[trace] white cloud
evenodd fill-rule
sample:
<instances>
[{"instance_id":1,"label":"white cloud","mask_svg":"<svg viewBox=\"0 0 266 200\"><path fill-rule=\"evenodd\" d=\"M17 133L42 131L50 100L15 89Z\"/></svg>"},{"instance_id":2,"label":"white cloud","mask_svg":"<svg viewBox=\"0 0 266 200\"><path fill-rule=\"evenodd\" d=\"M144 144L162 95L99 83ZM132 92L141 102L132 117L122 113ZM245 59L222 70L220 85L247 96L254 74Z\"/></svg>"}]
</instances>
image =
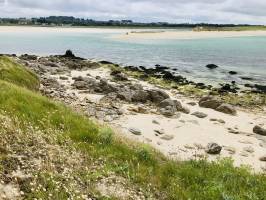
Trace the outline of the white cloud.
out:
<instances>
[{"instance_id":1,"label":"white cloud","mask_svg":"<svg viewBox=\"0 0 266 200\"><path fill-rule=\"evenodd\" d=\"M0 0L0 17L30 17L56 15L72 15L78 17L101 19L132 19L136 21L166 21L179 23L182 22L200 22L223 23L241 23L266 24L266 0L163 0L107 0L103 1L95 0L45 0L41 1L31 0L6 0L8 4L3 4L4 0Z\"/></svg>"}]
</instances>

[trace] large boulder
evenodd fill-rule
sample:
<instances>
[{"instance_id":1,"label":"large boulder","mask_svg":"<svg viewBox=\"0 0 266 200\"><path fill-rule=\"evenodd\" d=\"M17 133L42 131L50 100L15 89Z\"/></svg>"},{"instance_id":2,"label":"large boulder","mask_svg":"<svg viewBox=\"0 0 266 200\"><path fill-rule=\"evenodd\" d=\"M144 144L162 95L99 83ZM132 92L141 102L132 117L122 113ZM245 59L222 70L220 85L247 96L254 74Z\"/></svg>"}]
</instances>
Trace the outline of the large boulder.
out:
<instances>
[{"instance_id":1,"label":"large boulder","mask_svg":"<svg viewBox=\"0 0 266 200\"><path fill-rule=\"evenodd\" d=\"M253 128L253 132L259 135L261 135L266 136L266 129L261 127L262 126L257 126L257 125Z\"/></svg>"},{"instance_id":2,"label":"large boulder","mask_svg":"<svg viewBox=\"0 0 266 200\"><path fill-rule=\"evenodd\" d=\"M153 103L157 103L157 104L161 102L166 99L169 99L170 97L167 93L161 90L151 90L149 91L148 91L150 98L150 99Z\"/></svg>"},{"instance_id":3,"label":"large boulder","mask_svg":"<svg viewBox=\"0 0 266 200\"><path fill-rule=\"evenodd\" d=\"M215 109L218 111L223 113L232 115L236 115L237 113L236 109L231 105L227 104L223 104L221 105L217 108Z\"/></svg>"},{"instance_id":4,"label":"large boulder","mask_svg":"<svg viewBox=\"0 0 266 200\"><path fill-rule=\"evenodd\" d=\"M212 96L206 96L202 98L201 98L199 102L199 106L201 107L215 109L219 107L219 106L223 103L214 97Z\"/></svg>"}]
</instances>

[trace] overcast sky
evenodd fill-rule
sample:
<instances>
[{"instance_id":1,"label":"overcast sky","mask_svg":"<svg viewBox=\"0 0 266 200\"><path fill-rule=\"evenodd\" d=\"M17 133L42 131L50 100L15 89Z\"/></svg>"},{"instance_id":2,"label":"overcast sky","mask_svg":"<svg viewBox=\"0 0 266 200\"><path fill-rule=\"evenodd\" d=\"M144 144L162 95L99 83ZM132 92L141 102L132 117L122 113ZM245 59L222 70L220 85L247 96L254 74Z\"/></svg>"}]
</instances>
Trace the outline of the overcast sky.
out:
<instances>
[{"instance_id":1,"label":"overcast sky","mask_svg":"<svg viewBox=\"0 0 266 200\"><path fill-rule=\"evenodd\" d=\"M115 19L131 19L135 21L149 22L154 21L163 21L181 23L185 22L194 23L200 22L217 23L239 23L262 24L266 24L266 0L0 0L0 17L34 17L56 15L69 15L79 17L98 19L102 20Z\"/></svg>"}]
</instances>

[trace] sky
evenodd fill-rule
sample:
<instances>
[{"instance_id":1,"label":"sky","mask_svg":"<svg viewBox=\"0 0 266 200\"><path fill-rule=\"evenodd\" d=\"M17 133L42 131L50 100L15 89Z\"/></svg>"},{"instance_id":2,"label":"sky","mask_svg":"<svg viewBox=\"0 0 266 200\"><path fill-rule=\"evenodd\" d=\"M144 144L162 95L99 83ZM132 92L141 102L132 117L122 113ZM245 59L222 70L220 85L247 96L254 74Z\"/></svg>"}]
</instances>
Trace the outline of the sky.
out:
<instances>
[{"instance_id":1,"label":"sky","mask_svg":"<svg viewBox=\"0 0 266 200\"><path fill-rule=\"evenodd\" d=\"M0 0L0 17L35 17L55 15L67 16L71 16L101 20L107 20L112 19L114 20L129 19L140 22L159 22L182 23L197 23L201 22L210 23L223 23L246 24L262 24L266 25L266 0L38 0Z\"/></svg>"}]
</instances>

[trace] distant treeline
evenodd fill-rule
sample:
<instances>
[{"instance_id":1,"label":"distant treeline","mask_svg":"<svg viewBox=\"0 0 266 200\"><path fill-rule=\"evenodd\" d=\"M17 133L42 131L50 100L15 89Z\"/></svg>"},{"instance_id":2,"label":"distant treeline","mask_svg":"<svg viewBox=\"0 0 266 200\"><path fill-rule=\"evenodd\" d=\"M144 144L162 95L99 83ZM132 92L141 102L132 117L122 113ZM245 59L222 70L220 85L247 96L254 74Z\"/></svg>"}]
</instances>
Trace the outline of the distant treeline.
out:
<instances>
[{"instance_id":1,"label":"distant treeline","mask_svg":"<svg viewBox=\"0 0 266 200\"><path fill-rule=\"evenodd\" d=\"M117 26L126 27L154 27L177 28L197 28L201 27L208 28L213 28L236 27L253 27L253 25L245 24L216 24L200 23L196 24L186 23L175 24L175 23L160 22L146 23L134 22L131 20L118 20L100 21L91 19L77 18L70 16L49 16L51 17L30 18L32 19L22 18L0 18L0 25L30 25L53 26ZM259 26L256 25L256 27L261 27L266 28L263 25Z\"/></svg>"}]
</instances>

